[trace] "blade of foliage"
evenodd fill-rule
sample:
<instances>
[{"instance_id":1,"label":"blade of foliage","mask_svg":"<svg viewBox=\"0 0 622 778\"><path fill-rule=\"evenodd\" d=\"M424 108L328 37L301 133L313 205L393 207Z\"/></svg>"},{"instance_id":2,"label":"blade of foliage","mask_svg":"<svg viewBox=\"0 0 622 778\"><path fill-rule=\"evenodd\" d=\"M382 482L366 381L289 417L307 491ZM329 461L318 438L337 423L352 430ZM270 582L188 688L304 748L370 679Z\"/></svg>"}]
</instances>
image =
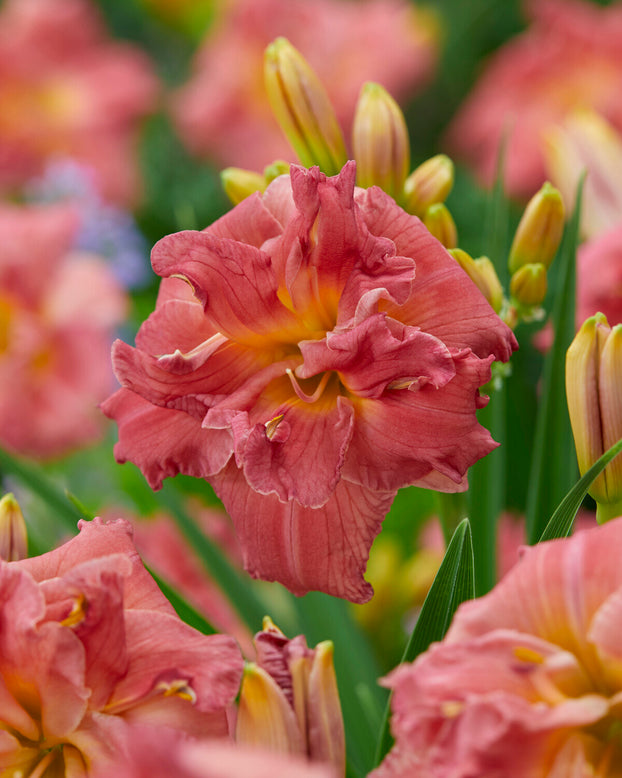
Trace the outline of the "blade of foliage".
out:
<instances>
[{"instance_id":1,"label":"blade of foliage","mask_svg":"<svg viewBox=\"0 0 622 778\"><path fill-rule=\"evenodd\" d=\"M253 632L261 629L262 620L266 612L266 607L251 587L249 579L244 577L227 559L218 546L208 537L201 530L185 509L181 497L171 482L166 482L159 494L159 502L168 509L183 535L199 557L205 569L223 591L242 619Z\"/></svg>"},{"instance_id":2,"label":"blade of foliage","mask_svg":"<svg viewBox=\"0 0 622 778\"><path fill-rule=\"evenodd\" d=\"M568 492L551 517L538 541L539 542L568 536L571 531L575 517L592 483L610 461L622 451L622 439L621 439L604 453Z\"/></svg>"},{"instance_id":3,"label":"blade of foliage","mask_svg":"<svg viewBox=\"0 0 622 778\"><path fill-rule=\"evenodd\" d=\"M75 534L77 521L84 518L90 518L89 513L85 514L67 495L63 490L50 480L41 467L31 462L13 455L0 448L0 474L14 476L21 484L43 500L61 523L70 531Z\"/></svg>"},{"instance_id":4,"label":"blade of foliage","mask_svg":"<svg viewBox=\"0 0 622 778\"><path fill-rule=\"evenodd\" d=\"M215 634L217 631L205 617L198 611L180 594L178 590L154 572L151 568L147 567L150 574L153 578L164 595L169 601L175 610L177 614L183 621L204 634Z\"/></svg>"},{"instance_id":5,"label":"blade of foliage","mask_svg":"<svg viewBox=\"0 0 622 778\"><path fill-rule=\"evenodd\" d=\"M489 405L478 414L480 423L489 430L494 440L500 443L499 447L474 465L469 471L469 490L467 494L467 514L470 518L475 556L475 589L478 596L492 589L496 581L496 544L498 519L505 505L505 492L507 468L506 433L506 401L507 391L504 380L502 385L492 391ZM507 137L503 136L498 155L494 187L489 201L486 215L488 254L492 260L501 283L507 286L507 252L509 205L504 189L504 162Z\"/></svg>"},{"instance_id":6,"label":"blade of foliage","mask_svg":"<svg viewBox=\"0 0 622 778\"><path fill-rule=\"evenodd\" d=\"M412 662L416 657L427 649L432 642L440 641L446 633L457 607L463 602L474 597L475 590L473 546L469 520L464 518L455 531L433 583L426 598L402 658L402 662ZM386 706L384 719L377 745L376 756L376 764L380 763L390 748L391 742L389 722L390 702Z\"/></svg>"},{"instance_id":7,"label":"blade of foliage","mask_svg":"<svg viewBox=\"0 0 622 778\"><path fill-rule=\"evenodd\" d=\"M575 334L575 314L576 258L583 180L581 180L577 192L575 210L566 231L558 264L558 287L552 314L552 324L555 335L552 346L545 360L542 384L541 404L537 418L526 511L527 536L530 543L535 543L544 530L546 517L551 515L562 498L572 486L577 470L572 433L565 398L565 354Z\"/></svg>"}]
</instances>

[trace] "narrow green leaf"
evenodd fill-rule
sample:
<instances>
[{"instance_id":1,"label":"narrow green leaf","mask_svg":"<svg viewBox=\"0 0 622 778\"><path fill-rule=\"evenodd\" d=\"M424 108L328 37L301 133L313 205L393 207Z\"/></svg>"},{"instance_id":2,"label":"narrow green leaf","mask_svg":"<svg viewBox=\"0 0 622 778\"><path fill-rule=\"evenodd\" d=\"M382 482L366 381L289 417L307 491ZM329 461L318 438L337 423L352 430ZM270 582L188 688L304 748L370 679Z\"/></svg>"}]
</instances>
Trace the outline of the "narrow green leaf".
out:
<instances>
[{"instance_id":1,"label":"narrow green leaf","mask_svg":"<svg viewBox=\"0 0 622 778\"><path fill-rule=\"evenodd\" d=\"M475 589L473 548L469 519L464 519L455 531L436 576L424 603L402 658L402 662L412 662L416 657L427 649L432 642L439 641L444 637L456 610L461 603L474 597ZM390 748L391 740L389 721L390 700L387 704L376 751L376 765L380 763Z\"/></svg>"},{"instance_id":2,"label":"narrow green leaf","mask_svg":"<svg viewBox=\"0 0 622 778\"><path fill-rule=\"evenodd\" d=\"M250 579L234 567L215 543L204 534L185 509L183 502L173 483L169 481L165 483L158 495L159 501L170 513L186 540L196 552L205 569L222 590L247 626L254 632L260 629L263 617L267 612L266 606L253 590Z\"/></svg>"},{"instance_id":3,"label":"narrow green leaf","mask_svg":"<svg viewBox=\"0 0 622 778\"><path fill-rule=\"evenodd\" d=\"M75 534L77 521L84 518L89 518L88 513L84 514L80 508L47 476L41 467L30 461L15 456L0 448L0 474L13 476L32 492L43 500L55 514L59 521L70 531Z\"/></svg>"},{"instance_id":4,"label":"narrow green leaf","mask_svg":"<svg viewBox=\"0 0 622 778\"><path fill-rule=\"evenodd\" d=\"M568 536L571 531L575 517L592 483L610 461L622 451L622 439L621 439L604 453L568 492L551 517L538 541L539 542Z\"/></svg>"},{"instance_id":5,"label":"narrow green leaf","mask_svg":"<svg viewBox=\"0 0 622 778\"><path fill-rule=\"evenodd\" d=\"M543 373L541 403L537 418L526 510L527 537L530 543L536 542L544 530L544 522L573 484L577 471L573 440L565 397L565 354L575 334L575 278L576 256L583 183L581 178L577 193L575 210L566 231L558 264L558 288L553 309L552 324L555 335L552 346L545 360Z\"/></svg>"},{"instance_id":6,"label":"narrow green leaf","mask_svg":"<svg viewBox=\"0 0 622 778\"><path fill-rule=\"evenodd\" d=\"M146 567L148 571L153 578L164 595L169 601L175 610L177 614L183 621L204 634L215 634L217 631L205 617L198 611L180 594L178 590L157 574L150 567Z\"/></svg>"}]
</instances>

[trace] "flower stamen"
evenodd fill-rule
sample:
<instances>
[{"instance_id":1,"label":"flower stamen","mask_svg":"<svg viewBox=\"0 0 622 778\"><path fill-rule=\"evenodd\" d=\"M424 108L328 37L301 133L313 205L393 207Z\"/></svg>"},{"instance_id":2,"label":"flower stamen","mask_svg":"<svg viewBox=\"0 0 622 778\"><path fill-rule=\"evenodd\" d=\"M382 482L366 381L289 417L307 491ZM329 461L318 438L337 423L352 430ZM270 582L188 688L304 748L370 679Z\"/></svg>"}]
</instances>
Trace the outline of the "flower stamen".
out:
<instances>
[{"instance_id":1,"label":"flower stamen","mask_svg":"<svg viewBox=\"0 0 622 778\"><path fill-rule=\"evenodd\" d=\"M331 374L327 372L323 374L322 378L312 395L306 394L300 386L293 372L289 367L286 371L296 395L303 401L310 404L315 402L320 399L328 382Z\"/></svg>"}]
</instances>

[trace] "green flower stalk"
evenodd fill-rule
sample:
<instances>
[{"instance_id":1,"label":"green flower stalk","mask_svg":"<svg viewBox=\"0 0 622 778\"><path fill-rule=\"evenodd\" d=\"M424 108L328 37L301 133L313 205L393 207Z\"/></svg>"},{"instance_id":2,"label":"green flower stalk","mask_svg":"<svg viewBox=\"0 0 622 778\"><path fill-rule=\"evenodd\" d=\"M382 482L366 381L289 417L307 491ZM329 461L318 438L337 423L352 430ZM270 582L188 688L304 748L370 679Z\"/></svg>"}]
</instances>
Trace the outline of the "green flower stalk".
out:
<instances>
[{"instance_id":1,"label":"green flower stalk","mask_svg":"<svg viewBox=\"0 0 622 778\"><path fill-rule=\"evenodd\" d=\"M336 175L348 159L343 136L335 113L327 93L318 77L303 56L285 38L279 37L266 48L264 60L264 79L269 101L275 116L303 166L310 167L317 164L326 175Z\"/></svg>"},{"instance_id":2,"label":"green flower stalk","mask_svg":"<svg viewBox=\"0 0 622 778\"><path fill-rule=\"evenodd\" d=\"M582 475L591 467L600 456L622 437L622 325L610 327L604 314L598 313L585 321L568 350L566 360L566 389L569 412L580 471ZM622 458L618 455L604 470L592 484L590 492L597 504L597 518L600 523L622 515Z\"/></svg>"},{"instance_id":3,"label":"green flower stalk","mask_svg":"<svg viewBox=\"0 0 622 778\"><path fill-rule=\"evenodd\" d=\"M352 144L354 156L357 162L357 185L366 188L376 184L398 201L401 197L404 184L410 168L410 147L407 128L403 113L397 103L385 89L378 84L369 82L363 86L358 101L352 131Z\"/></svg>"}]
</instances>

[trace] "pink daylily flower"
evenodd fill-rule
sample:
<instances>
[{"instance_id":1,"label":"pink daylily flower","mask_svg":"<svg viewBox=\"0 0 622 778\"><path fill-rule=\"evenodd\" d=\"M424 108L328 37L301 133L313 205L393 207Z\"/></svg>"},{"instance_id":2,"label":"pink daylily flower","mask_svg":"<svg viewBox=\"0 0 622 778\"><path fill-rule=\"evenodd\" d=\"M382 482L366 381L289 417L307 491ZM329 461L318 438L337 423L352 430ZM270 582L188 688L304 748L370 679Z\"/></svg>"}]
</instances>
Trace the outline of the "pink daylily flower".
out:
<instances>
[{"instance_id":1,"label":"pink daylily flower","mask_svg":"<svg viewBox=\"0 0 622 778\"><path fill-rule=\"evenodd\" d=\"M325 85L341 125L349 136L361 83L367 80L379 82L398 99L407 99L431 77L435 62L438 44L436 27L427 14L404 0L363 0L355 4L342 0L236 0L228 5L208 34L195 60L193 77L173 96L171 108L180 136L192 153L212 159L223 166L234 165L252 169L262 169L277 158L293 161L295 157L274 118L265 94L262 72L264 50L277 36L285 36L306 58Z\"/></svg>"},{"instance_id":2,"label":"pink daylily flower","mask_svg":"<svg viewBox=\"0 0 622 778\"><path fill-rule=\"evenodd\" d=\"M114 329L124 319L128 298L103 259L74 249L79 223L78 213L69 205L37 206L19 206L1 205L0 210L0 399L0 445L18 453L36 457L57 456L96 440L103 434L103 423L96 405L109 393L114 380L107 360Z\"/></svg>"},{"instance_id":3,"label":"pink daylily flower","mask_svg":"<svg viewBox=\"0 0 622 778\"><path fill-rule=\"evenodd\" d=\"M0 774L45 775L90 776L95 769L108 769L126 753L134 723L154 728L172 728L196 737L228 735L228 711L238 690L243 660L233 639L222 635L204 636L181 621L142 565L132 542L130 525L122 519L105 524L98 519L79 523L80 534L59 548L41 556L10 563L0 562Z\"/></svg>"},{"instance_id":4,"label":"pink daylily flower","mask_svg":"<svg viewBox=\"0 0 622 778\"><path fill-rule=\"evenodd\" d=\"M606 118L613 126L622 131L622 106L619 97L622 86L622 6L616 2L605 8L584 0L528 0L525 5L531 23L527 31L504 45L491 59L476 85L450 126L446 144L456 157L468 163L487 185L493 181L502 137L507 134L504 161L506 186L510 194L526 199L535 193L545 179L543 144L545 131L578 109L591 108Z\"/></svg>"},{"instance_id":5,"label":"pink daylily flower","mask_svg":"<svg viewBox=\"0 0 622 778\"><path fill-rule=\"evenodd\" d=\"M93 170L99 190L106 199L126 204L134 203L139 193L140 184L135 151L135 138L139 120L154 109L158 85L153 69L146 56L135 47L108 38L96 6L88 0L6 0L0 13L0 188L5 191L16 189L41 172L52 157L71 157Z\"/></svg>"},{"instance_id":6,"label":"pink daylily flower","mask_svg":"<svg viewBox=\"0 0 622 778\"><path fill-rule=\"evenodd\" d=\"M622 572L619 561L622 550L622 518L605 525L581 532L567 539L552 541L525 550L522 558L489 595L461 605L443 642L434 644L412 664L402 665L385 682L393 691L393 732L397 744L372 778L400 778L414 775L461 778L477 775L500 775L509 778L603 775L612 778L622 776L622 747L619 736L622 689L620 630L622 611Z\"/></svg>"},{"instance_id":7,"label":"pink daylily flower","mask_svg":"<svg viewBox=\"0 0 622 778\"><path fill-rule=\"evenodd\" d=\"M152 266L164 279L156 309L137 335L137 349L118 341L113 348L114 369L123 388L104 403L103 411L120 425L117 460L136 462L153 488L177 472L210 479L235 524L247 569L253 576L280 581L298 595L315 588L356 601L367 601L373 592L362 577L369 549L397 489L410 484L446 491L465 490L467 468L496 445L476 420L475 410L487 402L477 389L489 380L492 360L507 360L517 342L472 282L417 218L406 213L380 189L355 190L355 164L349 162L335 178L294 166L290 175L277 178L262 196L254 194L203 232L186 231L165 237L153 248Z\"/></svg>"}]
</instances>

